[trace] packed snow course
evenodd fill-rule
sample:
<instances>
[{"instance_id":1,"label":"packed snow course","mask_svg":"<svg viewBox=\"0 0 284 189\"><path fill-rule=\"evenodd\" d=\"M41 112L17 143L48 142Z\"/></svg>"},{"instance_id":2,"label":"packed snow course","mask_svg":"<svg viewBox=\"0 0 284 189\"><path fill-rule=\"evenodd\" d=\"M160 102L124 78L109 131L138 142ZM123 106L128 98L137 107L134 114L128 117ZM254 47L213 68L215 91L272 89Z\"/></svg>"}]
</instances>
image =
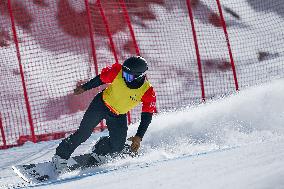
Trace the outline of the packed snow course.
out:
<instances>
[{"instance_id":1,"label":"packed snow course","mask_svg":"<svg viewBox=\"0 0 284 189\"><path fill-rule=\"evenodd\" d=\"M70 189L82 187L87 189L92 188L134 188L142 189L151 187L167 189L178 188L284 188L284 105L283 97L284 91L284 79L247 89L230 96L180 110L161 113L155 116L142 142L141 157L117 159L93 170L92 174L86 174L82 177L78 177L82 172L67 173L61 176L65 181L38 186L23 184L22 180L15 175L11 168L12 165L18 164L39 162L51 159L60 140L34 144L29 142L23 146L0 151L0 167L1 171L0 182L0 188L15 188L28 187L61 189L66 188ZM101 135L108 135L107 131L103 133L95 133L75 151L74 155L87 152ZM134 135L139 123L129 125L129 136Z\"/></svg>"}]
</instances>

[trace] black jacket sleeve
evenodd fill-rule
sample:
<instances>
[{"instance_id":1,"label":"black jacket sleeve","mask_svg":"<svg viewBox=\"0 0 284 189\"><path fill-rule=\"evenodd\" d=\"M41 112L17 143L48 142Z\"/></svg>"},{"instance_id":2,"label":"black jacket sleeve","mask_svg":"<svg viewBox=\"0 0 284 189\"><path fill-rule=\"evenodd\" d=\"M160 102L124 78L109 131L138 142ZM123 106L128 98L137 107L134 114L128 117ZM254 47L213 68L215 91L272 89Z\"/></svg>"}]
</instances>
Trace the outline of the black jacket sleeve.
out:
<instances>
[{"instance_id":1,"label":"black jacket sleeve","mask_svg":"<svg viewBox=\"0 0 284 189\"><path fill-rule=\"evenodd\" d=\"M93 88L95 88L106 83L103 83L101 79L100 80L100 75L97 75L97 76L89 81L82 85L82 88L85 90L89 90Z\"/></svg>"},{"instance_id":2,"label":"black jacket sleeve","mask_svg":"<svg viewBox=\"0 0 284 189\"><path fill-rule=\"evenodd\" d=\"M142 139L144 135L147 130L148 127L151 122L153 113L146 112L142 112L141 115L141 121L137 131L136 136L138 136Z\"/></svg>"}]
</instances>

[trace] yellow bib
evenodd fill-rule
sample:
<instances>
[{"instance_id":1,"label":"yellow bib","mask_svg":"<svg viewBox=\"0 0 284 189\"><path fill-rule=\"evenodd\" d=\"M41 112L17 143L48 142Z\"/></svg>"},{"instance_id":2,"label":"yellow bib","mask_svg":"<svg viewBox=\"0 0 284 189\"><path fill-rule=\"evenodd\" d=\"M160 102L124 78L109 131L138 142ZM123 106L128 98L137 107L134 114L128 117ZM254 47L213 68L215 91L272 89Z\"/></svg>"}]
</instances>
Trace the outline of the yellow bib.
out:
<instances>
[{"instance_id":1,"label":"yellow bib","mask_svg":"<svg viewBox=\"0 0 284 189\"><path fill-rule=\"evenodd\" d=\"M118 74L114 80L103 92L103 99L107 106L108 106L117 114L124 114L139 104L145 92L151 87L150 83L146 80L142 86L140 88L136 89L132 89L128 88L122 76L122 69Z\"/></svg>"}]
</instances>

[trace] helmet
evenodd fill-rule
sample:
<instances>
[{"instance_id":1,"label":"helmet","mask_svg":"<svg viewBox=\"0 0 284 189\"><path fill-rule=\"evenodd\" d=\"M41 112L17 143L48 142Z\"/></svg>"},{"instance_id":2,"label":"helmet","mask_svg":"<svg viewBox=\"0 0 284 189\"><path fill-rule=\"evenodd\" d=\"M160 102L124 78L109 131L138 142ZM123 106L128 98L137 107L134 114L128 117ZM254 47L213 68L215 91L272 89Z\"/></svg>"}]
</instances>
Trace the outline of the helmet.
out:
<instances>
[{"instance_id":1,"label":"helmet","mask_svg":"<svg viewBox=\"0 0 284 189\"><path fill-rule=\"evenodd\" d=\"M124 61L122 68L123 71L136 76L139 76L145 73L148 69L147 62L143 57L139 56L132 56Z\"/></svg>"}]
</instances>

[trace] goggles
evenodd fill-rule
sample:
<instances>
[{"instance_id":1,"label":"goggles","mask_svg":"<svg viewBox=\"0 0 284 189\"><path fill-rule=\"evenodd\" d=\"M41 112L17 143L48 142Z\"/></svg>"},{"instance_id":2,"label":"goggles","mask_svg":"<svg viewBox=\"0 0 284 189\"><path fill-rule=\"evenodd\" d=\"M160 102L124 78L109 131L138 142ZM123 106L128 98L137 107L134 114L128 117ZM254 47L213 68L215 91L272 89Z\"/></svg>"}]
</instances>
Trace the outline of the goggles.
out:
<instances>
[{"instance_id":1,"label":"goggles","mask_svg":"<svg viewBox=\"0 0 284 189\"><path fill-rule=\"evenodd\" d=\"M128 73L124 71L121 73L123 74L123 78L126 80L124 81L131 82L136 79L138 79L138 78L143 76L144 74L139 75L139 76Z\"/></svg>"}]
</instances>

